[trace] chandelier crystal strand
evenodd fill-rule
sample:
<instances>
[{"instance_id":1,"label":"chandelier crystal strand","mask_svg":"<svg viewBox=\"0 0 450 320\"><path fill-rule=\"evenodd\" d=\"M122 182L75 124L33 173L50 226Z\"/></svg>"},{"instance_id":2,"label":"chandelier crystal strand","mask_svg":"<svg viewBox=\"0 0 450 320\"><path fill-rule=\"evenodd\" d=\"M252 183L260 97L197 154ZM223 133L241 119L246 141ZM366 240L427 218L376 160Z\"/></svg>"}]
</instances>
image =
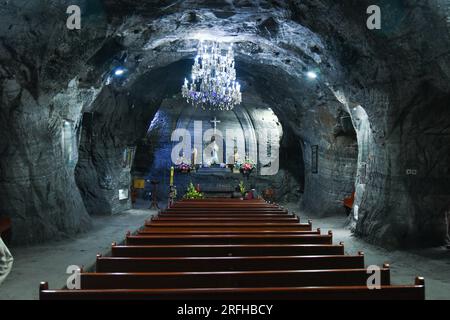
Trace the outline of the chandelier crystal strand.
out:
<instances>
[{"instance_id":1,"label":"chandelier crystal strand","mask_svg":"<svg viewBox=\"0 0 450 320\"><path fill-rule=\"evenodd\" d=\"M192 70L192 74L190 83L186 78L182 90L182 96L191 104L198 108L213 110L231 110L242 102L242 97L240 84L236 80L236 73L233 47L230 45L225 55L222 54L222 49L220 44L212 41L209 45L201 40Z\"/></svg>"}]
</instances>

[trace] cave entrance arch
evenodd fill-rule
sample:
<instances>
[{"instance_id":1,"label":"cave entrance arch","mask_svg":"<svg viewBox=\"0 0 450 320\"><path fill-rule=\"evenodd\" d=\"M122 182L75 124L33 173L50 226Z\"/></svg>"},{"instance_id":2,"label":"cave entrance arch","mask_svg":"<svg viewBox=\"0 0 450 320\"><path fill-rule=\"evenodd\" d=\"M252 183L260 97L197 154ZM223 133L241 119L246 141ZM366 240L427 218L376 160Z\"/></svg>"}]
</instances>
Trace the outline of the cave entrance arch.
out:
<instances>
[{"instance_id":1,"label":"cave entrance arch","mask_svg":"<svg viewBox=\"0 0 450 320\"><path fill-rule=\"evenodd\" d=\"M291 79L280 76L283 84L279 83L276 88L268 90L256 85L258 83L266 83L265 72L252 61L242 60L237 56L237 67L244 94L243 105L236 107L236 113L240 110L241 114L236 115L240 126L253 128L246 137L246 150L248 152L247 141L257 141L257 146L253 152L257 154L251 158L258 159L258 153L263 145L259 138L257 133L260 128L272 127L280 132L281 143L280 154L280 171L274 176L258 177L259 190L271 187L277 190L277 201L286 201L293 202L298 201L304 188L304 166L302 148L299 141L290 129L289 119L278 106L279 101L274 101L270 97L269 91L286 90L289 86L284 86L284 80L292 84ZM152 105L154 117L149 118L148 135L142 137L138 144L135 160L132 171L133 178L137 176L145 178L147 187L140 195L149 200L149 195L151 191L150 180L153 178L148 169L151 165L162 169L154 171L161 175L158 197L161 201L167 197L167 191L165 187L170 173L170 156L168 152L170 148L158 146L158 139L165 135L167 141L170 141L169 132L175 128L184 126L180 120L181 114L175 105L163 107L164 101L172 99L180 94L180 89L184 79L189 72L193 62L186 57L160 68L151 70L134 84L131 90L133 97L139 96L139 100ZM284 70L270 68L274 72L285 74ZM194 108L188 105L185 112L190 113ZM292 92L286 91L286 96L295 96ZM209 125L209 117L204 121L205 125ZM181 194L185 191L178 189L178 193ZM159 101L158 105L153 104L155 100ZM212 119L215 115L210 115ZM250 188L253 183L249 183ZM220 116L216 117L220 120Z\"/></svg>"},{"instance_id":2,"label":"cave entrance arch","mask_svg":"<svg viewBox=\"0 0 450 320\"><path fill-rule=\"evenodd\" d=\"M308 141L308 135L317 136L321 129L304 126L313 119L302 117L308 105L313 105L322 90L317 85L290 73L286 69L271 65L265 65L237 54L236 59L239 78L243 89L243 107L248 115L239 117L243 122L251 123L256 130L251 130L251 136L261 128L268 128L266 119L281 132L282 144L280 151L280 170L273 176L258 176L258 181L249 184L248 189L257 184L260 192L269 187L276 190L276 202L297 202L301 199L310 198L320 204L323 200L317 200L317 192L302 196L306 183L314 184L306 178L304 153L300 145L303 134ZM191 72L192 62L187 55L170 62L161 67L152 69L134 79L126 90L120 89L119 99L114 100L119 111L115 115L117 123L126 119L140 127L144 122L150 133L149 137L139 130L132 130L128 124L121 123L122 127L130 129L120 138L124 145L138 147L132 171L130 185L134 188L134 178L138 177L144 181L145 188L138 193L144 200L150 200L152 175L149 174L148 166L161 168L154 171L161 175L159 180L158 197L161 201L167 198L167 188L170 170L172 164L168 146L159 148L157 141L159 137L166 136L168 141L180 115L174 106L169 106L163 111L162 103L179 95L184 78ZM102 95L104 99L112 97L115 88L112 84ZM336 212L336 201L332 199L327 207L329 212ZM95 110L105 113L110 112L105 103L100 105ZM263 144L256 136L257 143L256 154L262 148ZM323 198L328 197L327 191L318 190L323 194ZM108 172L100 172L100 176L109 177ZM182 186L178 191L180 196L185 192ZM258 159L258 154L250 158ZM342 200L341 194L336 195ZM276 78L275 82L269 80Z\"/></svg>"}]
</instances>

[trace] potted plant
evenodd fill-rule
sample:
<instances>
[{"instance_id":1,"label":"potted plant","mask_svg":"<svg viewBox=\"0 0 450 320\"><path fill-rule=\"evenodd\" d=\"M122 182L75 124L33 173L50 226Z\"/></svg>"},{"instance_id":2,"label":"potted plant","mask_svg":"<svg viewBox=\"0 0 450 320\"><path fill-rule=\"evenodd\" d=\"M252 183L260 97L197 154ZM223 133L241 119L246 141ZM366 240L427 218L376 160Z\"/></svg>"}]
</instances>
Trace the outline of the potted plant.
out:
<instances>
[{"instance_id":1,"label":"potted plant","mask_svg":"<svg viewBox=\"0 0 450 320\"><path fill-rule=\"evenodd\" d=\"M242 194L242 198L244 198L246 193L246 189L243 181L240 181L239 185L240 193Z\"/></svg>"},{"instance_id":2,"label":"potted plant","mask_svg":"<svg viewBox=\"0 0 450 320\"><path fill-rule=\"evenodd\" d=\"M188 185L187 191L183 198L186 199L191 200L200 199L204 199L204 194L198 191L197 191L192 182Z\"/></svg>"}]
</instances>

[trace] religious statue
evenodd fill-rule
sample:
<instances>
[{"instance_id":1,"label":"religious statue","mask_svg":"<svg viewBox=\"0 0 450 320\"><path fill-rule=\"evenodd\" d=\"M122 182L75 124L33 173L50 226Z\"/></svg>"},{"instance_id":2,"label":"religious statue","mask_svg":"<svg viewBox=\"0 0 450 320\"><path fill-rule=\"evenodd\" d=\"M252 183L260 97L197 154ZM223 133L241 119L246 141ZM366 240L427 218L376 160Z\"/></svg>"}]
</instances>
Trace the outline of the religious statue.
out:
<instances>
[{"instance_id":1,"label":"religious statue","mask_svg":"<svg viewBox=\"0 0 450 320\"><path fill-rule=\"evenodd\" d=\"M180 156L177 159L175 164L178 165L182 164L186 164L187 163L185 158L184 151L182 151Z\"/></svg>"},{"instance_id":2,"label":"religious statue","mask_svg":"<svg viewBox=\"0 0 450 320\"><path fill-rule=\"evenodd\" d=\"M240 170L239 166L241 161L240 160L240 155L239 155L237 146L235 146L234 149L233 161L234 161L232 165L232 172L235 173L240 173L239 168Z\"/></svg>"},{"instance_id":3,"label":"religious statue","mask_svg":"<svg viewBox=\"0 0 450 320\"><path fill-rule=\"evenodd\" d=\"M234 150L234 164L235 164L239 163L240 159L240 156L238 152L238 149L235 145Z\"/></svg>"},{"instance_id":4,"label":"religious statue","mask_svg":"<svg viewBox=\"0 0 450 320\"><path fill-rule=\"evenodd\" d=\"M222 163L222 160L219 160L219 156L218 153L220 149L219 146L216 141L216 137L215 135L217 131L217 124L222 122L219 119L218 121L216 117L211 122L213 125L214 130L214 134L211 138L211 142L208 147L211 151L210 155L211 157L212 158L208 159L207 163L209 166L214 165L218 165Z\"/></svg>"},{"instance_id":5,"label":"religious statue","mask_svg":"<svg viewBox=\"0 0 450 320\"><path fill-rule=\"evenodd\" d=\"M216 164L216 165L221 163L219 160L218 154L219 148L218 144L217 144L214 135L211 139L211 156L210 165L212 165Z\"/></svg>"}]
</instances>

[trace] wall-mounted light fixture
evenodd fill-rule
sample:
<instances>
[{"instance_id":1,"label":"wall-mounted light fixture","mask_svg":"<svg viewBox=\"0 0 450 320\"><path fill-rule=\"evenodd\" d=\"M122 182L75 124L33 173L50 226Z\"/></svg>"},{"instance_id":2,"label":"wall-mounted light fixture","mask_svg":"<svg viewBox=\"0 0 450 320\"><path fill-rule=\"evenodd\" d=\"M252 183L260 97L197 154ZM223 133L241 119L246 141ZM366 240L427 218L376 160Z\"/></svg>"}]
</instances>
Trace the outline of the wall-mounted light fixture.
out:
<instances>
[{"instance_id":1,"label":"wall-mounted light fixture","mask_svg":"<svg viewBox=\"0 0 450 320\"><path fill-rule=\"evenodd\" d=\"M310 71L306 73L306 75L308 78L312 80L317 79L318 76L316 72L312 71Z\"/></svg>"},{"instance_id":2,"label":"wall-mounted light fixture","mask_svg":"<svg viewBox=\"0 0 450 320\"><path fill-rule=\"evenodd\" d=\"M126 69L122 67L119 67L115 69L113 73L114 73L114 75L118 77L122 76L126 73Z\"/></svg>"}]
</instances>

